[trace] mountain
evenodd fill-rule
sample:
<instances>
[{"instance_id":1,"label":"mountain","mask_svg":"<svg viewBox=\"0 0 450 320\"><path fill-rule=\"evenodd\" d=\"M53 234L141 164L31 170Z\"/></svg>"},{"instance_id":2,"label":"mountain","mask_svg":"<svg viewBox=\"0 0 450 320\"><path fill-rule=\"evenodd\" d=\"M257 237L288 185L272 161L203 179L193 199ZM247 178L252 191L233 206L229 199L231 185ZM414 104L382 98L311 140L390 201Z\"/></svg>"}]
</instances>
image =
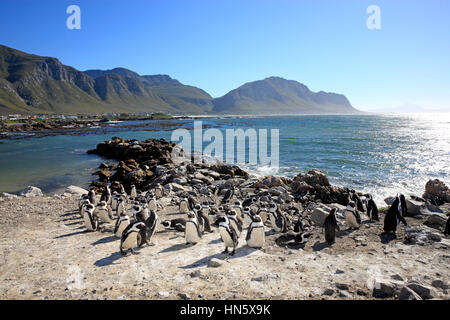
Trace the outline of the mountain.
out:
<instances>
[{"instance_id":1,"label":"mountain","mask_svg":"<svg viewBox=\"0 0 450 320\"><path fill-rule=\"evenodd\" d=\"M298 82L277 77L271 77L263 80L247 83L236 89L231 91L222 97L213 100L213 113L244 114L296 114L345 113L356 113L360 111L355 109L344 95L333 93L328 93L321 91L316 93L311 91L304 85Z\"/></svg>"},{"instance_id":2,"label":"mountain","mask_svg":"<svg viewBox=\"0 0 450 320\"><path fill-rule=\"evenodd\" d=\"M273 77L258 81L247 83L219 98L214 99L205 91L196 87L183 84L167 75L142 75L124 68L117 68L109 70L87 70L83 72L63 64L56 58L33 55L0 45L0 114L20 113L24 114L37 113L55 113L72 114L118 112L138 113L143 112L162 112L176 114L282 114L323 113L353 113L358 111L352 107L346 97L340 94L310 91L306 86L298 82L277 77Z\"/></svg>"}]
</instances>

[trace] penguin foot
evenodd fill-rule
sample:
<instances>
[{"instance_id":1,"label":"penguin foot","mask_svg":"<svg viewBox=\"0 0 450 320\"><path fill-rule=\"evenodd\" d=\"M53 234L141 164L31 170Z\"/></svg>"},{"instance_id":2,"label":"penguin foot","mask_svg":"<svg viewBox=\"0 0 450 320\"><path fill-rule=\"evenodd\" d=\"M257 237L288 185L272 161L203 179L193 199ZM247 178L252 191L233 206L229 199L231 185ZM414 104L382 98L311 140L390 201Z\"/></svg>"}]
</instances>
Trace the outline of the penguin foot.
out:
<instances>
[{"instance_id":1,"label":"penguin foot","mask_svg":"<svg viewBox=\"0 0 450 320\"><path fill-rule=\"evenodd\" d=\"M228 248L224 248L226 249L222 252L224 253L228 253Z\"/></svg>"},{"instance_id":2,"label":"penguin foot","mask_svg":"<svg viewBox=\"0 0 450 320\"><path fill-rule=\"evenodd\" d=\"M230 254L230 256L234 256L235 252L235 250L233 250Z\"/></svg>"}]
</instances>

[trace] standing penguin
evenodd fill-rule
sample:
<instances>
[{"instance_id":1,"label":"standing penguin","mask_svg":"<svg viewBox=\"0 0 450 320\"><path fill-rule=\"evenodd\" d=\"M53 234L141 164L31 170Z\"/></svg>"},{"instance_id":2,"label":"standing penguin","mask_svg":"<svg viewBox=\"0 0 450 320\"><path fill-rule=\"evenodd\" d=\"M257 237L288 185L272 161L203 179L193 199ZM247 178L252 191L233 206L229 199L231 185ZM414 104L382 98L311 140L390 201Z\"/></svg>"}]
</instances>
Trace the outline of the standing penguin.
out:
<instances>
[{"instance_id":1,"label":"standing penguin","mask_svg":"<svg viewBox=\"0 0 450 320\"><path fill-rule=\"evenodd\" d=\"M195 213L193 212L188 212L187 217L188 218L185 225L185 236L186 244L194 244L198 243L201 239L202 236Z\"/></svg>"},{"instance_id":2,"label":"standing penguin","mask_svg":"<svg viewBox=\"0 0 450 320\"><path fill-rule=\"evenodd\" d=\"M324 229L325 239L328 244L328 245L332 245L335 241L336 235L336 231L339 231L340 229L335 216L336 208L332 208L329 214L325 219L323 227L324 227Z\"/></svg>"},{"instance_id":3,"label":"standing penguin","mask_svg":"<svg viewBox=\"0 0 450 320\"><path fill-rule=\"evenodd\" d=\"M143 239L139 245L140 247L143 243L147 243L149 246L154 233L156 232L158 220L159 218L155 210L151 210L150 209L148 218L145 221L146 228L145 235L145 239Z\"/></svg>"},{"instance_id":4,"label":"standing penguin","mask_svg":"<svg viewBox=\"0 0 450 320\"><path fill-rule=\"evenodd\" d=\"M189 211L189 204L187 198L188 197L183 197L180 201L179 205L179 209L180 213L188 213Z\"/></svg>"},{"instance_id":5,"label":"standing penguin","mask_svg":"<svg viewBox=\"0 0 450 320\"><path fill-rule=\"evenodd\" d=\"M347 206L345 210L345 218L349 229L357 229L360 227L361 221L361 217L357 210L354 202L350 201Z\"/></svg>"},{"instance_id":6,"label":"standing penguin","mask_svg":"<svg viewBox=\"0 0 450 320\"><path fill-rule=\"evenodd\" d=\"M120 196L117 201L117 207L116 212L118 216L121 216L125 211L125 199L121 196Z\"/></svg>"},{"instance_id":7,"label":"standing penguin","mask_svg":"<svg viewBox=\"0 0 450 320\"><path fill-rule=\"evenodd\" d=\"M142 206L138 205L134 205L132 208L132 211L134 219L139 222L144 222L148 219L149 215L148 208L146 211Z\"/></svg>"},{"instance_id":8,"label":"standing penguin","mask_svg":"<svg viewBox=\"0 0 450 320\"><path fill-rule=\"evenodd\" d=\"M135 199L137 198L137 191L135 185L131 185L130 198L134 200Z\"/></svg>"},{"instance_id":9,"label":"standing penguin","mask_svg":"<svg viewBox=\"0 0 450 320\"><path fill-rule=\"evenodd\" d=\"M243 222L237 214L235 210L229 210L226 214L226 215L228 218L230 223L230 227L234 230L238 237L239 237L242 231L242 228Z\"/></svg>"},{"instance_id":10,"label":"standing penguin","mask_svg":"<svg viewBox=\"0 0 450 320\"><path fill-rule=\"evenodd\" d=\"M99 227L99 220L97 214L95 213L95 209L94 205L89 203L90 204L87 204L83 212L83 218L86 228L90 231L97 231Z\"/></svg>"},{"instance_id":11,"label":"standing penguin","mask_svg":"<svg viewBox=\"0 0 450 320\"><path fill-rule=\"evenodd\" d=\"M230 255L234 255L235 253L236 248L238 245L238 236L234 230L230 225L230 222L227 216L222 216L218 218L219 228L219 232L221 236L221 238L225 245L225 249L223 253L228 253L228 248L232 246L233 249Z\"/></svg>"},{"instance_id":12,"label":"standing penguin","mask_svg":"<svg viewBox=\"0 0 450 320\"><path fill-rule=\"evenodd\" d=\"M247 244L249 247L256 248L261 248L264 246L265 240L265 235L264 226L261 217L258 215L253 215L252 217L252 221L248 229L246 238Z\"/></svg>"},{"instance_id":13,"label":"standing penguin","mask_svg":"<svg viewBox=\"0 0 450 320\"><path fill-rule=\"evenodd\" d=\"M402 213L402 208L400 196L397 195L396 199L394 201L391 206L388 210L385 216L384 223L384 230L386 233L393 232L395 235L398 224L401 222L406 226L407 226L407 222L406 221L403 217L401 213Z\"/></svg>"},{"instance_id":14,"label":"standing penguin","mask_svg":"<svg viewBox=\"0 0 450 320\"><path fill-rule=\"evenodd\" d=\"M276 203L272 202L270 205L269 210L269 214L272 227L275 231L279 232L284 233L288 231L288 222L286 216L280 212Z\"/></svg>"},{"instance_id":15,"label":"standing penguin","mask_svg":"<svg viewBox=\"0 0 450 320\"><path fill-rule=\"evenodd\" d=\"M252 216L250 207L244 207L243 210L244 220L247 225L251 224L252 221L251 216Z\"/></svg>"},{"instance_id":16,"label":"standing penguin","mask_svg":"<svg viewBox=\"0 0 450 320\"><path fill-rule=\"evenodd\" d=\"M358 194L357 194L355 190L351 190L349 194L350 200L354 202L356 205L357 210L361 212L364 212L364 206L362 201Z\"/></svg>"},{"instance_id":17,"label":"standing penguin","mask_svg":"<svg viewBox=\"0 0 450 320\"><path fill-rule=\"evenodd\" d=\"M224 204L230 201L234 194L235 189L233 185L230 189L228 189L223 198L221 203Z\"/></svg>"},{"instance_id":18,"label":"standing penguin","mask_svg":"<svg viewBox=\"0 0 450 320\"><path fill-rule=\"evenodd\" d=\"M96 205L96 196L95 192L93 188L92 187L89 191L88 196L88 198L91 204Z\"/></svg>"},{"instance_id":19,"label":"standing penguin","mask_svg":"<svg viewBox=\"0 0 450 320\"><path fill-rule=\"evenodd\" d=\"M405 196L402 194L399 195L401 206L401 215L404 217L408 215L407 205Z\"/></svg>"},{"instance_id":20,"label":"standing penguin","mask_svg":"<svg viewBox=\"0 0 450 320\"><path fill-rule=\"evenodd\" d=\"M111 205L112 200L111 191L109 185L106 185L105 189L101 196L100 201L105 201L107 205Z\"/></svg>"},{"instance_id":21,"label":"standing penguin","mask_svg":"<svg viewBox=\"0 0 450 320\"><path fill-rule=\"evenodd\" d=\"M111 207L108 205L106 201L100 201L99 205L97 207L97 214L100 219L101 220L106 223L113 223L114 216L113 218L113 216Z\"/></svg>"},{"instance_id":22,"label":"standing penguin","mask_svg":"<svg viewBox=\"0 0 450 320\"><path fill-rule=\"evenodd\" d=\"M126 255L126 250L128 250L129 249L132 254L135 254L133 248L138 247L138 236L140 235L141 231L146 229L146 225L144 223L140 222L136 222L134 223L129 225L124 229L121 237L120 246L120 251L122 255Z\"/></svg>"},{"instance_id":23,"label":"standing penguin","mask_svg":"<svg viewBox=\"0 0 450 320\"><path fill-rule=\"evenodd\" d=\"M366 198L366 202L367 214L371 221L379 221L378 209L376 204L372 198L372 196L371 195L367 195Z\"/></svg>"},{"instance_id":24,"label":"standing penguin","mask_svg":"<svg viewBox=\"0 0 450 320\"><path fill-rule=\"evenodd\" d=\"M154 191L150 191L147 193L148 207L150 211L152 210L156 212L158 207L156 198L154 193L152 192Z\"/></svg>"},{"instance_id":25,"label":"standing penguin","mask_svg":"<svg viewBox=\"0 0 450 320\"><path fill-rule=\"evenodd\" d=\"M114 231L115 236L119 238L121 237L123 232L130 224L130 217L123 211L119 217L117 218L115 226Z\"/></svg>"}]
</instances>

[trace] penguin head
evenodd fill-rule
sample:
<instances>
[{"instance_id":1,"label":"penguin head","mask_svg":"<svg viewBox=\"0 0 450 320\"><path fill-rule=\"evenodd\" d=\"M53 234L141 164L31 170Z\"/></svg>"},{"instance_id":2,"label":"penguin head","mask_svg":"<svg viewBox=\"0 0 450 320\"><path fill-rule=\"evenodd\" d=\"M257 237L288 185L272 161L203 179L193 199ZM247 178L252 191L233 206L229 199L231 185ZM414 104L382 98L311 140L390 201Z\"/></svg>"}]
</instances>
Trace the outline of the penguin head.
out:
<instances>
[{"instance_id":1,"label":"penguin head","mask_svg":"<svg viewBox=\"0 0 450 320\"><path fill-rule=\"evenodd\" d=\"M194 212L191 211L187 213L188 220L189 219L196 219L196 216Z\"/></svg>"},{"instance_id":2,"label":"penguin head","mask_svg":"<svg viewBox=\"0 0 450 320\"><path fill-rule=\"evenodd\" d=\"M106 201L101 201L98 206L103 209L106 209L107 205Z\"/></svg>"},{"instance_id":3,"label":"penguin head","mask_svg":"<svg viewBox=\"0 0 450 320\"><path fill-rule=\"evenodd\" d=\"M202 208L203 207L199 204L196 204L194 207L194 211L200 211Z\"/></svg>"},{"instance_id":4,"label":"penguin head","mask_svg":"<svg viewBox=\"0 0 450 320\"><path fill-rule=\"evenodd\" d=\"M140 230L145 230L147 229L147 225L146 227L145 223L141 222L137 222L139 223L135 223L132 228L132 229L137 230L135 229Z\"/></svg>"},{"instance_id":5,"label":"penguin head","mask_svg":"<svg viewBox=\"0 0 450 320\"><path fill-rule=\"evenodd\" d=\"M256 223L261 222L262 222L262 221L261 217L257 214L253 214L255 215L251 215L251 217L252 221Z\"/></svg>"},{"instance_id":6,"label":"penguin head","mask_svg":"<svg viewBox=\"0 0 450 320\"><path fill-rule=\"evenodd\" d=\"M209 202L207 201L203 201L201 205L203 207L209 207Z\"/></svg>"},{"instance_id":7,"label":"penguin head","mask_svg":"<svg viewBox=\"0 0 450 320\"><path fill-rule=\"evenodd\" d=\"M229 225L229 220L227 216L225 215L220 216L217 220L217 222L219 225L223 225L225 226Z\"/></svg>"},{"instance_id":8,"label":"penguin head","mask_svg":"<svg viewBox=\"0 0 450 320\"><path fill-rule=\"evenodd\" d=\"M167 220L166 220L162 222L161 221L161 225L162 225L167 228L169 228L171 225L171 221Z\"/></svg>"},{"instance_id":9,"label":"penguin head","mask_svg":"<svg viewBox=\"0 0 450 320\"><path fill-rule=\"evenodd\" d=\"M94 205L93 205L90 203L89 202L86 206L86 210L92 213L93 212L95 208Z\"/></svg>"},{"instance_id":10,"label":"penguin head","mask_svg":"<svg viewBox=\"0 0 450 320\"><path fill-rule=\"evenodd\" d=\"M272 202L271 204L270 202L269 208L270 212L275 212L277 208L277 207L276 203Z\"/></svg>"},{"instance_id":11,"label":"penguin head","mask_svg":"<svg viewBox=\"0 0 450 320\"><path fill-rule=\"evenodd\" d=\"M229 210L227 213L228 216L237 216L237 214L235 210Z\"/></svg>"},{"instance_id":12,"label":"penguin head","mask_svg":"<svg viewBox=\"0 0 450 320\"><path fill-rule=\"evenodd\" d=\"M337 210L336 208L332 208L329 214L331 216L335 216L335 214Z\"/></svg>"},{"instance_id":13,"label":"penguin head","mask_svg":"<svg viewBox=\"0 0 450 320\"><path fill-rule=\"evenodd\" d=\"M243 210L244 213L250 214L250 207L244 207Z\"/></svg>"}]
</instances>

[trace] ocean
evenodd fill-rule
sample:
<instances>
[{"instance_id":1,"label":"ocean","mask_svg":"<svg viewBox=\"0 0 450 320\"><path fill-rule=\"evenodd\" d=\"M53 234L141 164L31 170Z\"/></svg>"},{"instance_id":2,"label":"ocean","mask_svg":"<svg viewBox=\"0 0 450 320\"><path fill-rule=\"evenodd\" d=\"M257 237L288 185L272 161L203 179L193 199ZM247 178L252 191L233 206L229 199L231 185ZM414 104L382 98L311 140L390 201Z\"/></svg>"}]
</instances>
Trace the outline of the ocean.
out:
<instances>
[{"instance_id":1,"label":"ocean","mask_svg":"<svg viewBox=\"0 0 450 320\"><path fill-rule=\"evenodd\" d=\"M292 177L299 173L303 173L315 167L326 173L331 183L374 194L377 203L382 204L385 197L398 193L422 195L425 184L429 179L439 178L450 185L450 113L428 113L426 114L374 114L352 115L316 115L222 118L212 118L202 119L204 128L216 128L225 134L226 129L268 129L270 137L270 129L279 129L279 169L275 170L266 166L256 165L241 165L252 173L260 176L276 174ZM95 134L64 135L10 140L1 140L0 149L0 192L14 193L30 185L38 186L46 193L59 191L72 184L87 187L100 163L108 161L95 155L87 155L87 150L95 148L97 144L114 136L139 139L158 138L171 139L172 131L177 128L193 129L193 120L172 120L172 125L167 127L167 122L149 121L149 128L145 131L141 128L120 128L118 123Z\"/></svg>"}]
</instances>

